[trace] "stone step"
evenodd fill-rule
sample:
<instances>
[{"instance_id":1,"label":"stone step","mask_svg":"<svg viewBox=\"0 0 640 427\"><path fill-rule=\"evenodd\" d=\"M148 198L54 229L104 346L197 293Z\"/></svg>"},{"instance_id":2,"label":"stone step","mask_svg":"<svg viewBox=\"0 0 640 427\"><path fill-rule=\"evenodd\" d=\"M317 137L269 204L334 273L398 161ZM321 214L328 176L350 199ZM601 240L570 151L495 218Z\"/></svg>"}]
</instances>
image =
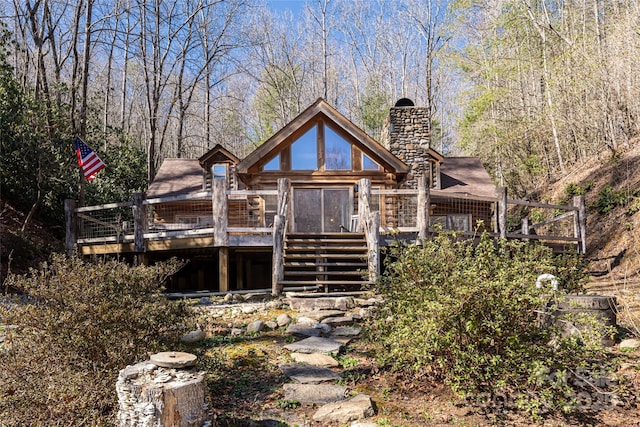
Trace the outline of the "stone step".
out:
<instances>
[{"instance_id":1,"label":"stone step","mask_svg":"<svg viewBox=\"0 0 640 427\"><path fill-rule=\"evenodd\" d=\"M324 404L332 402L340 401L345 399L348 391L347 387L337 385L325 384L314 385L312 384L284 384L285 400L296 401L303 403L307 403Z\"/></svg>"},{"instance_id":2,"label":"stone step","mask_svg":"<svg viewBox=\"0 0 640 427\"><path fill-rule=\"evenodd\" d=\"M312 353L329 354L327 355L338 354L344 345L344 344L334 339L317 337L311 337L284 346L284 348L292 352L305 353L309 354Z\"/></svg>"},{"instance_id":3,"label":"stone step","mask_svg":"<svg viewBox=\"0 0 640 427\"><path fill-rule=\"evenodd\" d=\"M340 375L328 368L305 364L281 364L279 367L283 374L299 384L318 384L326 382L336 381L340 379Z\"/></svg>"}]
</instances>

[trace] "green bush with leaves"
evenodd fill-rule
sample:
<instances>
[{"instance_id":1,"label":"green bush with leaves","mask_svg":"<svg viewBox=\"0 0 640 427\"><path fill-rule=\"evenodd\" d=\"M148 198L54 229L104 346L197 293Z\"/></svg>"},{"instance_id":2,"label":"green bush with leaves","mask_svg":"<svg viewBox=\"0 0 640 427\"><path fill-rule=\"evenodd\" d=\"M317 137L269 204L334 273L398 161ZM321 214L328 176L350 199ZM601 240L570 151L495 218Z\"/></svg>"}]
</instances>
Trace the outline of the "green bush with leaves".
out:
<instances>
[{"instance_id":1,"label":"green bush with leaves","mask_svg":"<svg viewBox=\"0 0 640 427\"><path fill-rule=\"evenodd\" d=\"M0 419L4 425L107 425L113 423L117 405L114 386L119 370L132 363L147 359L149 353L173 348L190 319L190 311L184 303L168 300L162 292L164 279L180 267L180 263L174 260L152 266L133 266L117 261L86 262L79 259L55 255L49 263L27 275L11 276L7 279L12 288L21 290L24 294L18 299L6 299L0 306L0 324L13 326L4 331L5 341L0 346L0 402Z\"/></svg>"},{"instance_id":2,"label":"green bush with leaves","mask_svg":"<svg viewBox=\"0 0 640 427\"><path fill-rule=\"evenodd\" d=\"M569 257L557 259L547 247L515 241L501 241L497 243L485 233L476 244L471 240L460 240L453 234L442 233L420 246L392 247L387 256L386 270L376 290L386 297L368 331L383 365L400 371L415 378L425 378L425 373L435 380L443 380L463 396L476 396L503 390L512 394L517 405L533 414L570 408L576 392L551 374L585 367L588 360L597 360L601 348L598 343L583 343L575 335L563 339L552 326L541 326L538 312L549 303L551 288L536 289L536 278L543 273L561 273L562 281L583 282L586 271L577 260Z\"/></svg>"}]
</instances>

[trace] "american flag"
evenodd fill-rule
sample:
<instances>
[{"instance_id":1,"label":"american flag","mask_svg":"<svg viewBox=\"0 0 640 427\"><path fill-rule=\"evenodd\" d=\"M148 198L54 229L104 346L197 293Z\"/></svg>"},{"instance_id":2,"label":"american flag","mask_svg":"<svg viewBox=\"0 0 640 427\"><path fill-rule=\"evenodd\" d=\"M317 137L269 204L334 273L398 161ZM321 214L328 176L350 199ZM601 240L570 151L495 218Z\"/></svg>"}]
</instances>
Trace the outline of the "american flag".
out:
<instances>
[{"instance_id":1,"label":"american flag","mask_svg":"<svg viewBox=\"0 0 640 427\"><path fill-rule=\"evenodd\" d=\"M75 143L75 147L79 165L83 170L85 178L89 181L93 181L97 173L101 170L105 168L105 165L95 152L79 138L76 136Z\"/></svg>"}]
</instances>

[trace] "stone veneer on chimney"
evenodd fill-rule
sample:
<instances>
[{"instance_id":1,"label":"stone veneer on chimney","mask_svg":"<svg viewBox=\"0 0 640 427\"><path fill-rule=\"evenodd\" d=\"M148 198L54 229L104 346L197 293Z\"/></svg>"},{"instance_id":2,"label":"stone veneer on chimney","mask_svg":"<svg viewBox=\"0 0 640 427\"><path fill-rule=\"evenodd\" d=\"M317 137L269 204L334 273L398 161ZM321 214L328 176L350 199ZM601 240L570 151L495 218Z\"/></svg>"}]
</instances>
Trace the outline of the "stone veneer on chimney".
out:
<instances>
[{"instance_id":1,"label":"stone veneer on chimney","mask_svg":"<svg viewBox=\"0 0 640 427\"><path fill-rule=\"evenodd\" d=\"M389 114L385 120L380 140L381 144L411 168L402 187L409 188L416 188L417 184L416 177L421 174L431 177L431 188L439 188L439 168L436 162L430 166L428 122L429 118L428 111L425 107L405 106L395 106L390 109Z\"/></svg>"}]
</instances>

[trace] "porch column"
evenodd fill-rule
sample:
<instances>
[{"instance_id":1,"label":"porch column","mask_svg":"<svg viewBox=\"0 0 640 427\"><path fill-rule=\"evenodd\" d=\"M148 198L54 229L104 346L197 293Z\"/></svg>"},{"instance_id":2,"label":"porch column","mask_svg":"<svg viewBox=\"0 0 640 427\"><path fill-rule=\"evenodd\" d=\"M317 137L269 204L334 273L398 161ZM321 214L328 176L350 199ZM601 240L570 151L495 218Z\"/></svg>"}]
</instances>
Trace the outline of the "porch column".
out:
<instances>
[{"instance_id":1,"label":"porch column","mask_svg":"<svg viewBox=\"0 0 640 427\"><path fill-rule=\"evenodd\" d=\"M369 281L373 283L376 281L380 273L379 239L380 233L379 234L380 224L380 211L372 212L368 215L365 225L365 232L368 249L368 261Z\"/></svg>"},{"instance_id":2,"label":"porch column","mask_svg":"<svg viewBox=\"0 0 640 427\"><path fill-rule=\"evenodd\" d=\"M280 178L278 181L278 202L277 213L274 218L273 233L272 273L272 294L277 297L282 293L283 287L278 283L284 279L284 244L286 237L291 211L291 190L290 181L286 178Z\"/></svg>"},{"instance_id":3,"label":"porch column","mask_svg":"<svg viewBox=\"0 0 640 427\"><path fill-rule=\"evenodd\" d=\"M358 225L356 230L350 230L352 231L362 233L365 229L365 223L370 213L371 183L370 179L366 178L359 179L358 198Z\"/></svg>"},{"instance_id":4,"label":"porch column","mask_svg":"<svg viewBox=\"0 0 640 427\"><path fill-rule=\"evenodd\" d=\"M507 235L507 187L498 187L496 195L497 201L497 221L498 231L501 239L506 239Z\"/></svg>"},{"instance_id":5,"label":"porch column","mask_svg":"<svg viewBox=\"0 0 640 427\"><path fill-rule=\"evenodd\" d=\"M134 207L133 205L134 227L134 251L137 253L141 253L146 251L144 236L148 229L148 222L146 205L143 204L146 197L146 193L134 192L133 197Z\"/></svg>"},{"instance_id":6,"label":"porch column","mask_svg":"<svg viewBox=\"0 0 640 427\"><path fill-rule=\"evenodd\" d=\"M229 291L229 251L228 222L228 204L226 192L227 188L227 180L223 178L212 178L212 215L214 234L214 246L218 248L218 280L220 293ZM213 177L213 169L211 172Z\"/></svg>"},{"instance_id":7,"label":"porch column","mask_svg":"<svg viewBox=\"0 0 640 427\"><path fill-rule=\"evenodd\" d=\"M429 227L430 190L427 184L426 176L422 175L418 177L417 213L418 240L421 241L427 238Z\"/></svg>"},{"instance_id":8,"label":"porch column","mask_svg":"<svg viewBox=\"0 0 640 427\"><path fill-rule=\"evenodd\" d=\"M586 242L586 209L585 200L583 195L578 195L573 197L573 205L579 209L575 211L574 220L574 231L575 237L579 239L578 248L578 253L586 254L587 247Z\"/></svg>"},{"instance_id":9,"label":"porch column","mask_svg":"<svg viewBox=\"0 0 640 427\"><path fill-rule=\"evenodd\" d=\"M226 193L227 187L227 180L223 178L217 179L212 179L212 210L214 234L214 246L219 247L227 247L229 244L228 231L227 233L228 223L228 205Z\"/></svg>"},{"instance_id":10,"label":"porch column","mask_svg":"<svg viewBox=\"0 0 640 427\"><path fill-rule=\"evenodd\" d=\"M65 246L67 255L70 256L73 254L77 241L77 219L75 211L76 207L76 201L71 199L66 199L64 202L65 228Z\"/></svg>"}]
</instances>

